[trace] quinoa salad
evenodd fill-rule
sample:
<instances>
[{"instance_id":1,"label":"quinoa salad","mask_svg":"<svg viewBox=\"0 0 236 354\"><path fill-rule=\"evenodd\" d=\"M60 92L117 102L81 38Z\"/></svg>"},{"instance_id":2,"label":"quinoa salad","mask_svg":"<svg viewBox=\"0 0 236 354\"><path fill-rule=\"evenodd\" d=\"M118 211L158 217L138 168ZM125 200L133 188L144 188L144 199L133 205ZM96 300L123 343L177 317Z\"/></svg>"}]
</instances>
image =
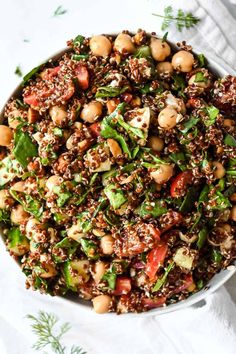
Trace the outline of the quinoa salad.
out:
<instances>
[{"instance_id":1,"label":"quinoa salad","mask_svg":"<svg viewBox=\"0 0 236 354\"><path fill-rule=\"evenodd\" d=\"M165 36L159 39L155 33L149 34L139 29L136 34L125 31L117 35L96 35L90 38L79 35L68 43L68 50L55 59L37 67L24 77L21 92L6 103L0 128L0 218L4 240L11 256L18 260L26 277L26 287L53 295L74 296L91 302L96 313L114 312L141 312L183 300L205 287L214 275L234 262L236 255L236 121L236 77L217 78L209 69L204 54L194 54L191 47L182 41L173 49Z\"/></svg>"}]
</instances>

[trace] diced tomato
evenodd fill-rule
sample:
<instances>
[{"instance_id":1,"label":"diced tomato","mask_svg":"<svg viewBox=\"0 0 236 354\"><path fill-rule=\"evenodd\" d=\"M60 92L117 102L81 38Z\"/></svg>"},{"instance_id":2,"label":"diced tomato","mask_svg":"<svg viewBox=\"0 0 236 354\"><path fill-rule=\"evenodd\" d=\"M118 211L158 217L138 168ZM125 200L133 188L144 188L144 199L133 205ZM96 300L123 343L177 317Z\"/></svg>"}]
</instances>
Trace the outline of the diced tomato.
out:
<instances>
[{"instance_id":1,"label":"diced tomato","mask_svg":"<svg viewBox=\"0 0 236 354\"><path fill-rule=\"evenodd\" d=\"M162 230L161 228L162 234L169 230L170 229L174 226L176 226L180 224L183 220L183 218L182 214L173 210L169 210L165 215L163 215L161 223L162 225Z\"/></svg>"},{"instance_id":2,"label":"diced tomato","mask_svg":"<svg viewBox=\"0 0 236 354\"><path fill-rule=\"evenodd\" d=\"M75 91L75 88L73 83L72 82L68 82L67 92L66 90L63 96L61 96L62 100L65 100L66 101L70 99L73 95Z\"/></svg>"},{"instance_id":3,"label":"diced tomato","mask_svg":"<svg viewBox=\"0 0 236 354\"><path fill-rule=\"evenodd\" d=\"M166 243L162 242L160 242L159 245L150 251L148 255L147 256L146 273L151 280L153 280L158 270L163 263L167 253L168 247Z\"/></svg>"},{"instance_id":4,"label":"diced tomato","mask_svg":"<svg viewBox=\"0 0 236 354\"><path fill-rule=\"evenodd\" d=\"M121 277L117 277L116 282L116 286L114 291L113 292L114 295L119 295L128 294L131 290L131 279L127 277L119 276Z\"/></svg>"},{"instance_id":5,"label":"diced tomato","mask_svg":"<svg viewBox=\"0 0 236 354\"><path fill-rule=\"evenodd\" d=\"M183 284L174 290L173 293L174 294L178 293L186 289L191 285L194 283L193 278L191 274L187 274L189 275L185 275L185 277L183 281Z\"/></svg>"},{"instance_id":6,"label":"diced tomato","mask_svg":"<svg viewBox=\"0 0 236 354\"><path fill-rule=\"evenodd\" d=\"M58 67L50 68L46 69L42 71L40 75L43 80L48 80L57 75L60 70L60 66L56 66Z\"/></svg>"},{"instance_id":7,"label":"diced tomato","mask_svg":"<svg viewBox=\"0 0 236 354\"><path fill-rule=\"evenodd\" d=\"M160 241L160 237L161 233L159 229L150 224L147 225L147 226L150 232L150 233L154 238L157 242Z\"/></svg>"},{"instance_id":8,"label":"diced tomato","mask_svg":"<svg viewBox=\"0 0 236 354\"><path fill-rule=\"evenodd\" d=\"M39 104L39 102L36 94L34 93L32 93L24 97L24 103L29 105L33 108L37 108Z\"/></svg>"},{"instance_id":9,"label":"diced tomato","mask_svg":"<svg viewBox=\"0 0 236 354\"><path fill-rule=\"evenodd\" d=\"M89 126L89 127L93 136L96 137L100 136L101 127L100 123L96 122L94 123Z\"/></svg>"},{"instance_id":10,"label":"diced tomato","mask_svg":"<svg viewBox=\"0 0 236 354\"><path fill-rule=\"evenodd\" d=\"M175 198L180 197L183 193L187 186L188 185L192 183L193 177L192 173L190 170L186 170L177 175L172 182L170 191L171 197Z\"/></svg>"},{"instance_id":11,"label":"diced tomato","mask_svg":"<svg viewBox=\"0 0 236 354\"><path fill-rule=\"evenodd\" d=\"M204 105L203 101L204 102L202 99L198 98L190 98L187 102L187 107L195 108L199 108L203 106Z\"/></svg>"},{"instance_id":12,"label":"diced tomato","mask_svg":"<svg viewBox=\"0 0 236 354\"><path fill-rule=\"evenodd\" d=\"M89 86L89 75L88 71L86 67L82 65L81 65L77 67L75 71L76 72L76 76L78 80L79 86L82 88L80 89L86 90Z\"/></svg>"},{"instance_id":13,"label":"diced tomato","mask_svg":"<svg viewBox=\"0 0 236 354\"><path fill-rule=\"evenodd\" d=\"M130 103L133 97L133 95L129 93L123 93L125 94L121 94L123 95L121 96L123 100L127 103Z\"/></svg>"},{"instance_id":14,"label":"diced tomato","mask_svg":"<svg viewBox=\"0 0 236 354\"><path fill-rule=\"evenodd\" d=\"M150 309L159 307L166 303L166 297L157 297L152 299L150 298L146 298L142 299L142 304L143 304L145 308Z\"/></svg>"}]
</instances>

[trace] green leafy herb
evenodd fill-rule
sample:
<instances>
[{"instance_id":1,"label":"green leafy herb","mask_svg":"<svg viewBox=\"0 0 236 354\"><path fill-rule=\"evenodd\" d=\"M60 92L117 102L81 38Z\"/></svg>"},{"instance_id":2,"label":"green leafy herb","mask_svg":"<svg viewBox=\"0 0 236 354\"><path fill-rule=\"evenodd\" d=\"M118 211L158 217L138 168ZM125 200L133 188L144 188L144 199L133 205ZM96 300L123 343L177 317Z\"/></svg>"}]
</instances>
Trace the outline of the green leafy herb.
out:
<instances>
[{"instance_id":1,"label":"green leafy herb","mask_svg":"<svg viewBox=\"0 0 236 354\"><path fill-rule=\"evenodd\" d=\"M219 250L215 249L213 249L212 252L212 260L217 263L220 263L222 259L223 256L222 255Z\"/></svg>"},{"instance_id":2,"label":"green leafy herb","mask_svg":"<svg viewBox=\"0 0 236 354\"><path fill-rule=\"evenodd\" d=\"M84 59L88 59L89 55L87 54L73 54L72 56L72 60L74 60L79 61Z\"/></svg>"},{"instance_id":3,"label":"green leafy herb","mask_svg":"<svg viewBox=\"0 0 236 354\"><path fill-rule=\"evenodd\" d=\"M147 215L150 215L155 218L160 216L166 213L168 209L167 210L166 203L162 200L157 200L152 202L148 201L144 201L141 205L140 207L139 214L142 218L143 217Z\"/></svg>"},{"instance_id":4,"label":"green leafy herb","mask_svg":"<svg viewBox=\"0 0 236 354\"><path fill-rule=\"evenodd\" d=\"M15 102L17 106L17 107L25 109L29 108L28 107L28 105L27 104L23 104L25 103L20 99L16 99Z\"/></svg>"},{"instance_id":5,"label":"green leafy herb","mask_svg":"<svg viewBox=\"0 0 236 354\"><path fill-rule=\"evenodd\" d=\"M202 279L200 279L199 281L198 279L197 286L197 287L199 290L203 288L204 284L204 283Z\"/></svg>"},{"instance_id":6,"label":"green leafy herb","mask_svg":"<svg viewBox=\"0 0 236 354\"><path fill-rule=\"evenodd\" d=\"M96 98L111 97L116 97L128 90L129 88L128 86L120 87L103 86L98 88L96 93L95 96Z\"/></svg>"},{"instance_id":7,"label":"green leafy herb","mask_svg":"<svg viewBox=\"0 0 236 354\"><path fill-rule=\"evenodd\" d=\"M198 62L200 67L205 67L207 65L207 61L204 55L202 54L198 54L200 55L197 55Z\"/></svg>"},{"instance_id":8,"label":"green leafy herb","mask_svg":"<svg viewBox=\"0 0 236 354\"><path fill-rule=\"evenodd\" d=\"M195 75L194 83L195 82L207 82L207 78L204 76L203 72L197 72Z\"/></svg>"},{"instance_id":9,"label":"green leafy herb","mask_svg":"<svg viewBox=\"0 0 236 354\"><path fill-rule=\"evenodd\" d=\"M232 135L228 134L224 137L224 143L229 146L232 147L236 147L236 140Z\"/></svg>"},{"instance_id":10,"label":"green leafy herb","mask_svg":"<svg viewBox=\"0 0 236 354\"><path fill-rule=\"evenodd\" d=\"M141 85L136 88L143 94L151 94L149 93L157 94L161 94L164 90L163 91L163 87L160 82L158 87L154 89L151 83L147 83L142 85Z\"/></svg>"},{"instance_id":11,"label":"green leafy herb","mask_svg":"<svg viewBox=\"0 0 236 354\"><path fill-rule=\"evenodd\" d=\"M72 195L70 191L65 190L63 186L54 186L53 188L53 192L58 195L57 201L57 205L60 207L64 206L65 203L70 199Z\"/></svg>"},{"instance_id":12,"label":"green leafy herb","mask_svg":"<svg viewBox=\"0 0 236 354\"><path fill-rule=\"evenodd\" d=\"M172 6L168 6L164 8L164 15L160 15L158 14L152 13L152 15L162 18L163 18L162 27L161 25L161 30L166 30L170 25L173 21L175 23L178 30L180 31L184 28L188 29L195 26L200 20L200 19L196 17L190 12L185 13L183 10L179 9L177 13L177 15L174 15Z\"/></svg>"},{"instance_id":13,"label":"green leafy herb","mask_svg":"<svg viewBox=\"0 0 236 354\"><path fill-rule=\"evenodd\" d=\"M173 84L173 90L177 92L178 96L183 97L185 97L184 91L186 86L185 80L183 76L180 74L176 74L174 73L172 77L174 81Z\"/></svg>"},{"instance_id":14,"label":"green leafy herb","mask_svg":"<svg viewBox=\"0 0 236 354\"><path fill-rule=\"evenodd\" d=\"M117 279L116 268L113 266L103 275L102 280L108 281L107 282L110 289L114 290L116 285L116 277Z\"/></svg>"},{"instance_id":15,"label":"green leafy herb","mask_svg":"<svg viewBox=\"0 0 236 354\"><path fill-rule=\"evenodd\" d=\"M205 203L208 199L208 197L209 189L210 189L208 185L206 184L203 188L200 194L198 201L198 205L199 207L201 203Z\"/></svg>"},{"instance_id":16,"label":"green leafy herb","mask_svg":"<svg viewBox=\"0 0 236 354\"><path fill-rule=\"evenodd\" d=\"M197 188L195 187L190 187L188 190L186 195L180 207L179 206L179 211L183 213L186 213L191 211L194 207L194 203L197 199L199 195L199 192Z\"/></svg>"},{"instance_id":17,"label":"green leafy herb","mask_svg":"<svg viewBox=\"0 0 236 354\"><path fill-rule=\"evenodd\" d=\"M54 259L56 263L61 263L67 261L70 257L72 255L75 253L78 246L78 244L77 242L66 237L63 239L54 246L53 249L52 253L53 255L53 259ZM63 249L64 251L64 252L63 256L66 252L67 258L62 257L56 252L55 251L59 249Z\"/></svg>"},{"instance_id":18,"label":"green leafy herb","mask_svg":"<svg viewBox=\"0 0 236 354\"><path fill-rule=\"evenodd\" d=\"M10 181L15 177L18 175L20 175L22 171L21 167L18 161L7 156L1 161L0 162L0 186L2 186L9 182Z\"/></svg>"},{"instance_id":19,"label":"green leafy herb","mask_svg":"<svg viewBox=\"0 0 236 354\"><path fill-rule=\"evenodd\" d=\"M23 77L23 86L25 86L28 82L31 79L40 71L45 63L41 64L38 66L34 68L27 74Z\"/></svg>"},{"instance_id":20,"label":"green leafy herb","mask_svg":"<svg viewBox=\"0 0 236 354\"><path fill-rule=\"evenodd\" d=\"M21 131L20 128L17 128L14 139L14 145L13 154L22 166L24 168L26 168L29 162L29 159L38 155L38 152L37 147L32 141L28 133Z\"/></svg>"},{"instance_id":21,"label":"green leafy herb","mask_svg":"<svg viewBox=\"0 0 236 354\"><path fill-rule=\"evenodd\" d=\"M8 211L4 209L0 209L0 222L6 223L10 222L10 216Z\"/></svg>"},{"instance_id":22,"label":"green leafy herb","mask_svg":"<svg viewBox=\"0 0 236 354\"><path fill-rule=\"evenodd\" d=\"M150 58L151 56L151 51L149 46L140 46L136 51L134 54L134 57L139 58Z\"/></svg>"},{"instance_id":23,"label":"green leafy herb","mask_svg":"<svg viewBox=\"0 0 236 354\"><path fill-rule=\"evenodd\" d=\"M206 126L210 126L214 124L219 113L219 109L215 108L217 107L212 106L208 106L206 109L209 119L205 120L204 123Z\"/></svg>"},{"instance_id":24,"label":"green leafy herb","mask_svg":"<svg viewBox=\"0 0 236 354\"><path fill-rule=\"evenodd\" d=\"M17 77L22 77L23 76L22 71L19 65L16 67L14 74L15 72L15 75L19 76Z\"/></svg>"},{"instance_id":25,"label":"green leafy herb","mask_svg":"<svg viewBox=\"0 0 236 354\"><path fill-rule=\"evenodd\" d=\"M80 241L82 248L83 252L85 253L88 258L95 260L99 258L99 255L96 254L96 250L97 248L96 244L92 241L87 239L81 238Z\"/></svg>"},{"instance_id":26,"label":"green leafy herb","mask_svg":"<svg viewBox=\"0 0 236 354\"><path fill-rule=\"evenodd\" d=\"M207 237L208 231L206 227L204 227L199 231L198 236L197 245L198 249L201 249L203 246L205 242Z\"/></svg>"},{"instance_id":27,"label":"green leafy herb","mask_svg":"<svg viewBox=\"0 0 236 354\"><path fill-rule=\"evenodd\" d=\"M182 152L178 152L174 153L171 153L169 156L172 161L176 164L177 164L179 168L183 171L186 170L187 166L186 168L186 158L184 153Z\"/></svg>"},{"instance_id":28,"label":"green leafy herb","mask_svg":"<svg viewBox=\"0 0 236 354\"><path fill-rule=\"evenodd\" d=\"M124 195L123 191L122 190L117 188L116 185L112 184L109 185L105 187L104 192L107 197L108 198L111 205L114 209L117 209L123 204L127 201L127 199Z\"/></svg>"},{"instance_id":29,"label":"green leafy herb","mask_svg":"<svg viewBox=\"0 0 236 354\"><path fill-rule=\"evenodd\" d=\"M64 10L61 4L60 6L58 6L56 10L54 12L53 16L55 17L63 15L67 13L67 11L65 8Z\"/></svg>"},{"instance_id":30,"label":"green leafy herb","mask_svg":"<svg viewBox=\"0 0 236 354\"><path fill-rule=\"evenodd\" d=\"M23 206L24 210L32 214L38 219L41 217L43 211L43 207L42 202L36 199L33 199L30 195L12 190L10 192L14 199L15 199Z\"/></svg>"},{"instance_id":31,"label":"green leafy herb","mask_svg":"<svg viewBox=\"0 0 236 354\"><path fill-rule=\"evenodd\" d=\"M190 120L185 121L183 125L183 129L180 129L180 130L184 135L188 133L190 129L191 129L198 123L199 119L200 118L194 117L193 116L188 119Z\"/></svg>"},{"instance_id":32,"label":"green leafy herb","mask_svg":"<svg viewBox=\"0 0 236 354\"><path fill-rule=\"evenodd\" d=\"M61 342L64 335L69 331L71 327L70 327L69 323L64 323L59 328L55 328L58 323L58 318L53 314L48 313L40 310L37 316L27 315L27 318L32 322L31 326L34 332L38 338L36 343L35 343L32 348L42 353L42 349L46 347L50 347L52 351L56 354L66 354L66 348ZM87 354L81 347L77 346L72 346L67 353L74 354Z\"/></svg>"},{"instance_id":33,"label":"green leafy herb","mask_svg":"<svg viewBox=\"0 0 236 354\"><path fill-rule=\"evenodd\" d=\"M214 201L214 205L212 206L211 207L212 210L223 210L229 207L231 207L231 204L228 198L223 195L220 191L216 191L216 193L211 197L210 202Z\"/></svg>"},{"instance_id":34,"label":"green leafy herb","mask_svg":"<svg viewBox=\"0 0 236 354\"><path fill-rule=\"evenodd\" d=\"M157 291L163 286L166 281L168 275L174 266L174 262L173 262L169 264L165 271L164 275L160 278L158 279L156 283L152 289L152 292L156 292Z\"/></svg>"},{"instance_id":35,"label":"green leafy herb","mask_svg":"<svg viewBox=\"0 0 236 354\"><path fill-rule=\"evenodd\" d=\"M131 133L136 136L142 139L146 138L144 133L141 129L134 127L133 128L130 124L126 123L121 115L118 115L116 119L117 119L118 124L124 128L128 133Z\"/></svg>"}]
</instances>

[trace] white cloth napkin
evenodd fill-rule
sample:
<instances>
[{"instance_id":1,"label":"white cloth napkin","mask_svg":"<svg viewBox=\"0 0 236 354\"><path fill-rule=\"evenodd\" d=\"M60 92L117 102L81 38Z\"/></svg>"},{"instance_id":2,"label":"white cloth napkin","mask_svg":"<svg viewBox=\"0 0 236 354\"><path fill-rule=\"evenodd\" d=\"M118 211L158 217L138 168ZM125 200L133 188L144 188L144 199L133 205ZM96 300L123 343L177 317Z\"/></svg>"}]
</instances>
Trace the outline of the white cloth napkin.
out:
<instances>
[{"instance_id":1,"label":"white cloth napkin","mask_svg":"<svg viewBox=\"0 0 236 354\"><path fill-rule=\"evenodd\" d=\"M138 316L132 318L124 316L110 317L109 315L99 316L61 298L53 298L24 289L24 277L17 265L12 261L0 242L0 354L33 354L31 347L35 340L29 325L29 321L24 317L28 314L35 314L40 310L55 313L62 322L70 322L72 328L65 337L65 345L79 344L90 354L153 354L236 354L236 308L225 288L222 288L202 302L192 307L176 312L159 316L144 317ZM169 31L169 39L176 41L186 39L193 47L229 67L229 73L236 69L236 22L227 9L219 0L160 1L156 0L137 0L113 2L106 0L92 1L70 0L64 1L30 0L9 0L3 4L0 14L0 75L2 83L0 87L0 106L4 103L18 81L13 72L18 64L25 73L63 46L68 38L72 38L79 33L85 34L111 32L127 29L135 30L141 28L160 33L161 19L150 14L154 12L161 14L165 6L171 5L176 9L180 8L191 11L202 20L197 27L181 34L176 32L173 25ZM65 15L57 17L51 15L60 4L68 11Z\"/></svg>"}]
</instances>

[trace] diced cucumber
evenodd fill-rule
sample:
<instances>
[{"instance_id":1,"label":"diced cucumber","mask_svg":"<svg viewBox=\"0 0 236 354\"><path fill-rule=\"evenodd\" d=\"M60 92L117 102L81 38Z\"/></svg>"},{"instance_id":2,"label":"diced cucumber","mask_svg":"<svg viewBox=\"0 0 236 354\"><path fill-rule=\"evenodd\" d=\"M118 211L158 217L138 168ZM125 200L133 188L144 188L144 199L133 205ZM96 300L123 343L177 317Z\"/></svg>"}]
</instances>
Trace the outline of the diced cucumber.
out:
<instances>
[{"instance_id":1,"label":"diced cucumber","mask_svg":"<svg viewBox=\"0 0 236 354\"><path fill-rule=\"evenodd\" d=\"M176 252L173 258L174 261L177 266L190 270L191 270L193 265L194 257L188 254L188 248L186 247L180 247Z\"/></svg>"},{"instance_id":2,"label":"diced cucumber","mask_svg":"<svg viewBox=\"0 0 236 354\"><path fill-rule=\"evenodd\" d=\"M23 235L21 233L19 228L14 228L10 229L7 235L9 242L7 246L8 250L12 252L13 254L17 256L21 256L28 252L30 247L28 239Z\"/></svg>"},{"instance_id":3,"label":"diced cucumber","mask_svg":"<svg viewBox=\"0 0 236 354\"><path fill-rule=\"evenodd\" d=\"M88 269L89 269L89 261L87 260L75 260L71 261L67 261L64 265L63 272L67 287L74 291L76 291L79 285L88 281L90 277Z\"/></svg>"}]
</instances>

